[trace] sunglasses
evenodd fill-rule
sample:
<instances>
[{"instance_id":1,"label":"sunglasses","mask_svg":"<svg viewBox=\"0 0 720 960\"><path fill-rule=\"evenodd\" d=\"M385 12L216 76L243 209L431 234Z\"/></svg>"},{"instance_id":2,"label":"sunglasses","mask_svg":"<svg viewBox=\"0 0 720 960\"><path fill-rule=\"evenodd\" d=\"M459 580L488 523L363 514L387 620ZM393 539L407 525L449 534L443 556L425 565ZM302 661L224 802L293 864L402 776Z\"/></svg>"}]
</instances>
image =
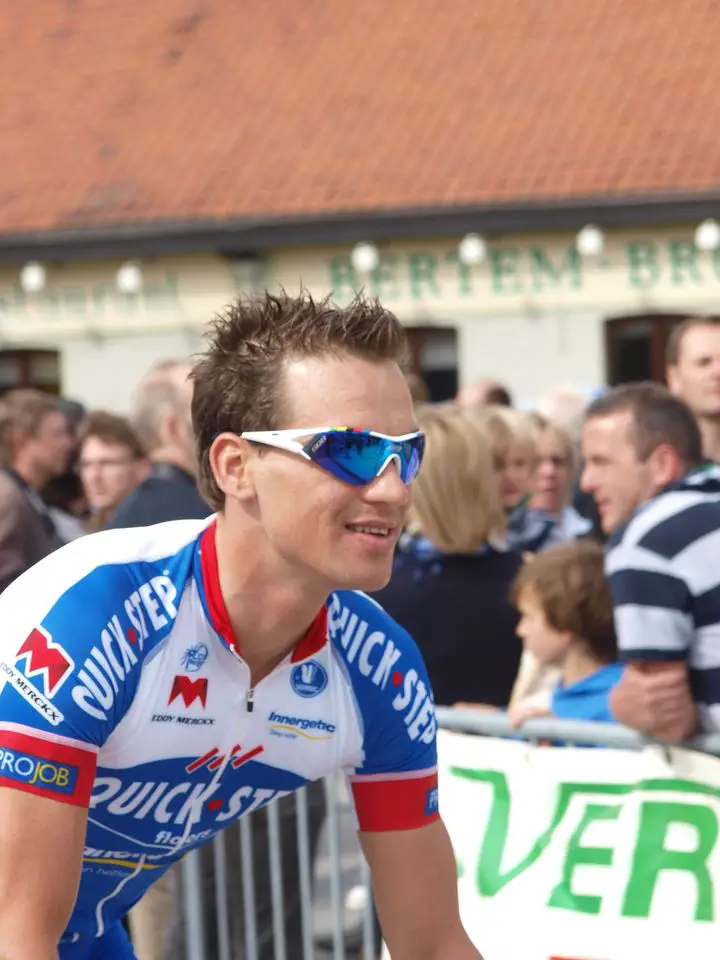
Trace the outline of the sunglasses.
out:
<instances>
[{"instance_id":1,"label":"sunglasses","mask_svg":"<svg viewBox=\"0 0 720 960\"><path fill-rule=\"evenodd\" d=\"M294 453L314 463L341 480L355 486L367 485L380 476L392 461L396 462L402 482L407 485L415 478L421 465L425 446L425 436L421 431L399 436L390 436L372 431L360 430L344 427L325 427L319 428L246 432L239 434L243 439ZM297 442L308 437L304 443Z\"/></svg>"}]
</instances>

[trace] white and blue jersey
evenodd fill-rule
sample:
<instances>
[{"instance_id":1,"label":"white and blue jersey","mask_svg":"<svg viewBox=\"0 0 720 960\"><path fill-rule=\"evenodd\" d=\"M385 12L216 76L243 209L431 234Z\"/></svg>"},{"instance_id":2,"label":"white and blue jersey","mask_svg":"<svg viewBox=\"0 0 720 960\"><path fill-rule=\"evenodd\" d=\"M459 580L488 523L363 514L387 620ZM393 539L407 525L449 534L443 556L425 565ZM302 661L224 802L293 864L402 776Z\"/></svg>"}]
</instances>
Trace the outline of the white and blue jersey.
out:
<instances>
[{"instance_id":1,"label":"white and blue jersey","mask_svg":"<svg viewBox=\"0 0 720 960\"><path fill-rule=\"evenodd\" d=\"M305 638L272 673L251 689L249 671L231 629L218 583L213 520L173 522L146 528L109 531L77 540L45 559L12 584L0 598L3 638L0 647L0 785L89 808L83 871L76 904L62 943L101 935L139 899L150 884L188 849L204 843L237 818L340 767L349 777L359 829L372 831L418 828L438 818L434 705L424 666L413 640L369 598L349 591L332 594Z\"/></svg>"}]
</instances>

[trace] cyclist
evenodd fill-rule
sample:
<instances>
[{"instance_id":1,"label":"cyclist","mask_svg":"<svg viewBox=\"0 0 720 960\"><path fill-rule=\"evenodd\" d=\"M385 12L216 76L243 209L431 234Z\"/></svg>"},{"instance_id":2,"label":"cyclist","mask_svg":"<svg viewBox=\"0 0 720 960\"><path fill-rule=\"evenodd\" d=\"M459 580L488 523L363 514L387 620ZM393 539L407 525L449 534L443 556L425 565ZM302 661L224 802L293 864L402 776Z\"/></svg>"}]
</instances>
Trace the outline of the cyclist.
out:
<instances>
[{"instance_id":1,"label":"cyclist","mask_svg":"<svg viewBox=\"0 0 720 960\"><path fill-rule=\"evenodd\" d=\"M118 960L134 956L120 920L166 867L245 813L340 768L348 773L363 848L371 869L379 914L393 960L464 960L478 957L459 920L454 857L438 811L434 708L425 669L412 639L361 591L385 585L424 447L400 365L405 341L400 323L376 302L359 298L341 310L327 301L267 295L256 300L239 300L217 319L207 352L194 369L193 419L203 491L216 511L213 518L102 532L74 542L26 572L0 599L3 638L0 649L0 953L3 960Z\"/></svg>"}]
</instances>

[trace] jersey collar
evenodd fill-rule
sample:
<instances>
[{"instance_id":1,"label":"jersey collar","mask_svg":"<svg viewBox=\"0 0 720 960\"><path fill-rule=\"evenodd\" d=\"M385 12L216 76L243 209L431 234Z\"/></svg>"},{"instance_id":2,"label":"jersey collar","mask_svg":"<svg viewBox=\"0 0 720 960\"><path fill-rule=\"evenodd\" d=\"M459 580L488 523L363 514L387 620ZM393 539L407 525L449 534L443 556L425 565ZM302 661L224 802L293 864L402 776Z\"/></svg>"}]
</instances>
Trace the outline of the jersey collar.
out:
<instances>
[{"instance_id":1,"label":"jersey collar","mask_svg":"<svg viewBox=\"0 0 720 960\"><path fill-rule=\"evenodd\" d=\"M216 632L230 649L241 656L240 643L233 630L220 588L215 533L217 523L213 522L203 532L200 538L198 553L200 594L209 620ZM290 658L291 662L295 663L308 659L318 653L327 644L327 607L323 606L305 635L297 644Z\"/></svg>"}]
</instances>

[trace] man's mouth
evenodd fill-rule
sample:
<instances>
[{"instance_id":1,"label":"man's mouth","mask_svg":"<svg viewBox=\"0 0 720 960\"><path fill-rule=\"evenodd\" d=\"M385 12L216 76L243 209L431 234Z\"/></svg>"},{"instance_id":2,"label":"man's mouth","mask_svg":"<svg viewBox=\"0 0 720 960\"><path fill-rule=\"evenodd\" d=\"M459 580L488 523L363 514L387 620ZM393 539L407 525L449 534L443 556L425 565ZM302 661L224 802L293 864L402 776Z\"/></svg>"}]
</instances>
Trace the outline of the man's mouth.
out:
<instances>
[{"instance_id":1,"label":"man's mouth","mask_svg":"<svg viewBox=\"0 0 720 960\"><path fill-rule=\"evenodd\" d=\"M347 528L353 532L375 536L379 538L388 538L394 529L394 527L364 524L348 524Z\"/></svg>"}]
</instances>

